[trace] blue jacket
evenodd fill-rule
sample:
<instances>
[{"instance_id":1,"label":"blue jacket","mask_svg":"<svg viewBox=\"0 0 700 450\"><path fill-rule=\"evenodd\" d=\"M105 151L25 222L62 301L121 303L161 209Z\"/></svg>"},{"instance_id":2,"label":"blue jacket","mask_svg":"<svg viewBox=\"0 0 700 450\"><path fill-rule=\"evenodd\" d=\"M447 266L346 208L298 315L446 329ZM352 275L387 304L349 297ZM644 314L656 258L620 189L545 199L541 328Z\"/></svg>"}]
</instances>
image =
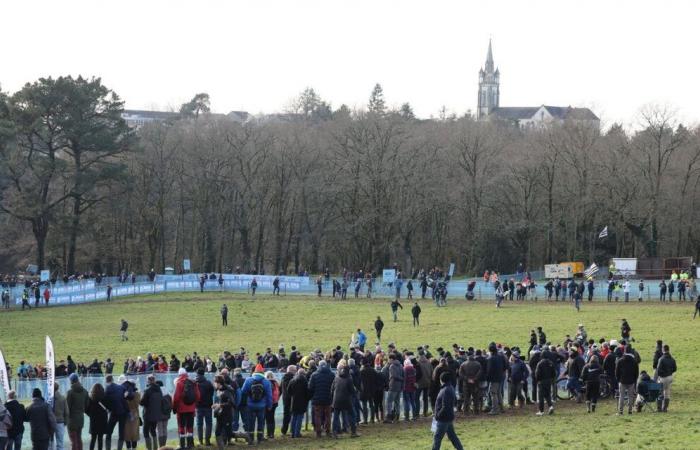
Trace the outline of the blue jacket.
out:
<instances>
[{"instance_id":1,"label":"blue jacket","mask_svg":"<svg viewBox=\"0 0 700 450\"><path fill-rule=\"evenodd\" d=\"M367 337L365 333L363 331L359 331L357 337L358 343L360 346L364 346L365 345L367 341Z\"/></svg>"},{"instance_id":2,"label":"blue jacket","mask_svg":"<svg viewBox=\"0 0 700 450\"><path fill-rule=\"evenodd\" d=\"M272 407L272 391L270 382L260 373L255 373L246 379L241 390L241 394L247 398L247 407L253 409L263 409ZM265 397L262 401L254 402L249 395L252 383L255 379L260 379L262 380L265 393Z\"/></svg>"},{"instance_id":3,"label":"blue jacket","mask_svg":"<svg viewBox=\"0 0 700 450\"><path fill-rule=\"evenodd\" d=\"M450 383L446 383L440 390L435 403L435 419L440 422L453 422L455 417L454 412L456 397L454 389Z\"/></svg>"},{"instance_id":4,"label":"blue jacket","mask_svg":"<svg viewBox=\"0 0 700 450\"><path fill-rule=\"evenodd\" d=\"M511 374L510 378L513 383L525 382L528 376L528 372L525 364L522 360L518 359L513 364L511 367Z\"/></svg>"},{"instance_id":5,"label":"blue jacket","mask_svg":"<svg viewBox=\"0 0 700 450\"><path fill-rule=\"evenodd\" d=\"M111 382L107 387L105 391L105 402L112 415L119 417L128 413L128 409L124 395L126 391L125 386Z\"/></svg>"},{"instance_id":6,"label":"blue jacket","mask_svg":"<svg viewBox=\"0 0 700 450\"><path fill-rule=\"evenodd\" d=\"M502 355L498 353L494 353L487 360L486 377L486 381L491 382L501 382L503 378L504 372L504 359Z\"/></svg>"},{"instance_id":7,"label":"blue jacket","mask_svg":"<svg viewBox=\"0 0 700 450\"><path fill-rule=\"evenodd\" d=\"M312 375L309 381L308 388L312 395L311 399L314 405L325 406L330 406L332 402L331 386L335 377L328 367L327 365L326 367L320 368L315 372Z\"/></svg>"}]
</instances>

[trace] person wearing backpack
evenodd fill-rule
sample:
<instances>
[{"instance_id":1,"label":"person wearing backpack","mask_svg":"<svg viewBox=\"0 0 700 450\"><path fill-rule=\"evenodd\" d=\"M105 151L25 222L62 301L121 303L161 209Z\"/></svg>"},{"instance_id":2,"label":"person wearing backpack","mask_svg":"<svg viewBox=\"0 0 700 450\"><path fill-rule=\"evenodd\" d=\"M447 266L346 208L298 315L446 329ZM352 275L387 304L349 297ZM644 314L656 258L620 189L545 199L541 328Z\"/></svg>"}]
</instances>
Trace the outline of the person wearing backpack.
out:
<instances>
[{"instance_id":1,"label":"person wearing backpack","mask_svg":"<svg viewBox=\"0 0 700 450\"><path fill-rule=\"evenodd\" d=\"M168 423L171 416L172 408L172 398L169 393L165 392L162 397L161 404L161 416L157 424L158 447L162 447L166 445L168 438ZM162 389L163 387L163 382L159 380L155 384Z\"/></svg>"},{"instance_id":2,"label":"person wearing backpack","mask_svg":"<svg viewBox=\"0 0 700 450\"><path fill-rule=\"evenodd\" d=\"M194 425L194 417L197 403L200 399L199 391L194 381L189 378L186 370L181 367L178 372L178 376L175 381L175 392L173 398L172 406L177 418L179 439L180 443L180 450L194 448L194 443L193 431Z\"/></svg>"},{"instance_id":3,"label":"person wearing backpack","mask_svg":"<svg viewBox=\"0 0 700 450\"><path fill-rule=\"evenodd\" d=\"M17 401L15 391L10 390L7 394L7 401L4 406L11 415L12 419L12 425L7 434L8 436L7 450L21 450L23 434L25 430L24 425L26 414L25 406Z\"/></svg>"},{"instance_id":4,"label":"person wearing backpack","mask_svg":"<svg viewBox=\"0 0 700 450\"><path fill-rule=\"evenodd\" d=\"M270 383L263 374L264 370L261 364L257 364L253 375L246 379L241 390L242 395L246 398L247 419L248 425L246 430L248 434L248 441L249 445L253 445L257 422L257 437L258 443L265 441L264 435L265 427L265 411L272 408L272 388Z\"/></svg>"},{"instance_id":5,"label":"person wearing backpack","mask_svg":"<svg viewBox=\"0 0 700 450\"><path fill-rule=\"evenodd\" d=\"M203 446L205 441L207 446L211 446L212 424L212 409L214 393L214 387L210 381L204 376L205 372L204 368L197 369L196 383L200 397L197 402L196 409L197 432L199 445ZM205 436L206 441L202 440Z\"/></svg>"}]
</instances>

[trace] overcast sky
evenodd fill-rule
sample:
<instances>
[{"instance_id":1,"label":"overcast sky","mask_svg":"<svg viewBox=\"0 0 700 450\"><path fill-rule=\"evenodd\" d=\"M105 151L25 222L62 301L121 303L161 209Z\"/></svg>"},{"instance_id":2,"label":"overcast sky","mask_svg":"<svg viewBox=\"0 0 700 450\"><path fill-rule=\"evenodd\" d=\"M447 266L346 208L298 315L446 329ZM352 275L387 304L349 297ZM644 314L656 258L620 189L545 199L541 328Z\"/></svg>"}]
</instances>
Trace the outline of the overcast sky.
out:
<instances>
[{"instance_id":1,"label":"overcast sky","mask_svg":"<svg viewBox=\"0 0 700 450\"><path fill-rule=\"evenodd\" d=\"M673 104L684 121L696 124L700 119L700 61L698 57L700 40L700 1L490 1L486 2L448 1L185 1L124 0L74 1L3 0L0 9L0 84L3 90L13 92L27 82L43 76L74 75L99 76L126 101L126 108L172 109L199 92L210 93L213 111L245 110L253 113L281 111L303 88L310 86L334 106L363 107L375 82L381 83L389 106L410 102L419 117L436 116L442 105L459 114L476 108L478 70L484 63L489 37L493 39L494 60L501 71L501 106L573 105L590 107L608 124L616 120L633 126L639 107L649 103Z\"/></svg>"}]
</instances>

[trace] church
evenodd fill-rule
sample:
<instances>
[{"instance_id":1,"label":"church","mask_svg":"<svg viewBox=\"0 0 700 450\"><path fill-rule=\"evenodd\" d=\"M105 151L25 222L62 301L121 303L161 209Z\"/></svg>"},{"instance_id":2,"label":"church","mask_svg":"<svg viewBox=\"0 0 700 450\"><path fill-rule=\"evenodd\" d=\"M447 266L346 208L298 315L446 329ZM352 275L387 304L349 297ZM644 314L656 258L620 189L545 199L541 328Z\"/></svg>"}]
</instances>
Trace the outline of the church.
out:
<instances>
[{"instance_id":1,"label":"church","mask_svg":"<svg viewBox=\"0 0 700 450\"><path fill-rule=\"evenodd\" d=\"M554 106L544 105L532 107L500 107L500 74L499 69L495 67L493 57L491 40L489 43L485 65L479 72L479 79L477 120L493 120L507 122L523 128L539 126L549 123L562 122L569 120L587 123L595 127L600 128L600 120L590 109L567 106Z\"/></svg>"}]
</instances>

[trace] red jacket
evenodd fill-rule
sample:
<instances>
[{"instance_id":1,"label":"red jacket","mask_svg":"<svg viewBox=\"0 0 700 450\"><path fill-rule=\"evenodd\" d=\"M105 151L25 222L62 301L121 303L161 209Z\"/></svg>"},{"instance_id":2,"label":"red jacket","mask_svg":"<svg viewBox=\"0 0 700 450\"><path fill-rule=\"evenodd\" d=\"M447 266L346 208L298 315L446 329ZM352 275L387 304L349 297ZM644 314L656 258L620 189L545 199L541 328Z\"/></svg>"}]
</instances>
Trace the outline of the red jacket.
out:
<instances>
[{"instance_id":1,"label":"red jacket","mask_svg":"<svg viewBox=\"0 0 700 450\"><path fill-rule=\"evenodd\" d=\"M187 413L194 413L196 409L196 405L200 398L199 388L198 390L194 385L195 401L190 405L185 404L183 400L184 390L184 381L188 379L188 374L182 374L177 377L175 383L175 392L173 398L173 411L178 414ZM194 380L190 381L194 384Z\"/></svg>"}]
</instances>

